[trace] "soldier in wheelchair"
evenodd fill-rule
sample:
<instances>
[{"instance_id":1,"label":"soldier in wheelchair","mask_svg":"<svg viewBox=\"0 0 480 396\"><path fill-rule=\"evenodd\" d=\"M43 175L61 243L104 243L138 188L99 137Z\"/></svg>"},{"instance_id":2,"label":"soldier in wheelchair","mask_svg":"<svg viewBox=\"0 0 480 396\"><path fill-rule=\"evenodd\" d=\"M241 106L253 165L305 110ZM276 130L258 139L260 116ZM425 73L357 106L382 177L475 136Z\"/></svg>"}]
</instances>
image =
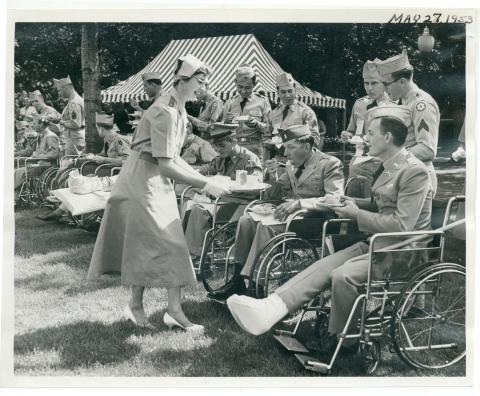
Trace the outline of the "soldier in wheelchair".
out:
<instances>
[{"instance_id":1,"label":"soldier in wheelchair","mask_svg":"<svg viewBox=\"0 0 480 396\"><path fill-rule=\"evenodd\" d=\"M343 166L337 158L321 152L314 148L314 140L308 125L293 125L279 131L287 159L286 170L266 193L264 197L265 201L274 201L277 205L273 216L278 219L283 219L293 212L303 208L304 203L310 205L310 198L329 196L338 198L344 194L344 183ZM274 236L285 231L287 225L283 222L273 225L266 225L254 219L248 211L239 219L232 255L234 259L234 268L233 275L223 287L209 293L209 297L223 301L235 293L245 293L246 289L243 277L248 277L259 253ZM305 218L301 220L302 228L314 232L315 227L319 222L318 218L314 219ZM330 213L324 211L317 214L320 219L325 219L331 217Z\"/></svg>"},{"instance_id":2,"label":"soldier in wheelchair","mask_svg":"<svg viewBox=\"0 0 480 396\"><path fill-rule=\"evenodd\" d=\"M236 172L240 170L261 178L262 174L262 164L257 155L244 147L238 145L235 135L236 126L232 124L213 123L208 129L208 134L205 138L212 143L218 154L210 163L202 166L198 170L201 174L210 176L219 175L235 179ZM183 221L185 230L185 239L195 265L200 258L203 246L204 237L210 227L213 211L212 204L195 203L184 215ZM237 221L240 213L249 201L257 197L257 193L239 193L223 198L215 217L217 223L224 223L228 221Z\"/></svg>"},{"instance_id":3,"label":"soldier in wheelchair","mask_svg":"<svg viewBox=\"0 0 480 396\"><path fill-rule=\"evenodd\" d=\"M345 206L333 208L337 216L355 221L360 231L370 234L379 233L429 230L431 226L432 188L427 170L423 164L402 147L406 138L410 116L409 110L403 106L393 105L386 105L368 110L368 129L366 139L371 154L381 159L382 163L375 176L372 191L372 199L355 199L344 197ZM328 331L330 339L325 342L333 345L337 339L337 335L343 332L346 324L359 293L359 287L366 282L369 271L369 261L365 254L369 251L369 240L353 245L319 260L278 288L275 292L264 299L259 300L245 296L234 295L226 301L234 318L243 329L252 334L257 335L265 333L286 315L297 310L327 288L331 288L331 305ZM383 253L383 260L376 260L372 275L373 279L383 279L391 267L391 256ZM387 239L382 242L384 246L390 245L392 241ZM428 242L418 242L418 245L424 245Z\"/></svg>"},{"instance_id":4,"label":"soldier in wheelchair","mask_svg":"<svg viewBox=\"0 0 480 396\"><path fill-rule=\"evenodd\" d=\"M113 115L102 113L96 113L96 120L97 130L104 143L102 151L98 154L91 153L79 156L76 160L65 168L59 170L56 176L56 180L67 180L69 172L76 168L80 168L83 175L90 174L94 174L98 176L110 176L112 168L120 167L127 159L130 152L130 143L127 137L116 133L114 128ZM41 215L35 216L44 221L59 219L67 213L65 206L61 205L57 209L46 215ZM58 187L63 187L61 182L58 182Z\"/></svg>"},{"instance_id":5,"label":"soldier in wheelchair","mask_svg":"<svg viewBox=\"0 0 480 396\"><path fill-rule=\"evenodd\" d=\"M40 175L54 163L58 161L60 152L59 139L57 135L47 128L50 122L47 118L38 115L33 117L32 124L32 129L37 135L35 148L32 152L28 151L34 146L28 141L28 146L15 156L17 164L14 175L15 202L22 201L29 202L34 195L36 195L34 186L36 178L40 177ZM28 154L25 156L20 156L23 154Z\"/></svg>"}]
</instances>

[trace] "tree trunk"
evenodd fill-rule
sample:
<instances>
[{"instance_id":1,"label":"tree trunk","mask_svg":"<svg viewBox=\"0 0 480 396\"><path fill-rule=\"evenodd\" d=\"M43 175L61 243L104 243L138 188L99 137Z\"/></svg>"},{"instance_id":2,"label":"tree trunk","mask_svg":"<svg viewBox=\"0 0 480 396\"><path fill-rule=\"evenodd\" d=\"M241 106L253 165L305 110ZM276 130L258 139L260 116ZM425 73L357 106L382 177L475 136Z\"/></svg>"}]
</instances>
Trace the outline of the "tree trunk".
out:
<instances>
[{"instance_id":1,"label":"tree trunk","mask_svg":"<svg viewBox=\"0 0 480 396\"><path fill-rule=\"evenodd\" d=\"M95 153L100 150L102 143L96 128L95 113L101 111L101 95L99 85L99 68L98 45L97 41L98 35L98 25L94 23L82 24L82 31L81 54L83 89L84 95L86 122L86 151Z\"/></svg>"}]
</instances>

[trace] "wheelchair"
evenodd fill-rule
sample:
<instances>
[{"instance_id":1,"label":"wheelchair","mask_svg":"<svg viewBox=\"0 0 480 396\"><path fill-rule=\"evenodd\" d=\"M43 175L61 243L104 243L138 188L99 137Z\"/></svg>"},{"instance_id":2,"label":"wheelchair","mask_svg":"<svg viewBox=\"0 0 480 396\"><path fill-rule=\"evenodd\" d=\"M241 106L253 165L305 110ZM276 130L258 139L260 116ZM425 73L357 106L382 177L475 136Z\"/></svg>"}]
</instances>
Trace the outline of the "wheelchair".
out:
<instances>
[{"instance_id":1,"label":"wheelchair","mask_svg":"<svg viewBox=\"0 0 480 396\"><path fill-rule=\"evenodd\" d=\"M58 169L58 160L54 161L50 161L43 159L28 157L18 157L15 159L16 163L15 169L19 169L24 168L25 172L24 175L24 179L19 189L18 197L17 201L20 205L24 205L30 208L34 208L43 202L45 192L44 187L45 186L44 182L46 175L52 175L54 169ZM44 169L46 165L39 165L41 161L46 162L50 162L53 164ZM40 172L37 170L42 168Z\"/></svg>"},{"instance_id":2,"label":"wheelchair","mask_svg":"<svg viewBox=\"0 0 480 396\"><path fill-rule=\"evenodd\" d=\"M225 279L229 279L228 271L228 266L223 263L226 258L227 251L232 246L235 239L236 229L238 222L237 220L232 221L231 218L236 211L233 207L229 210L221 211L230 204L236 206L248 204L251 201L240 196L234 197L231 196L227 197L218 197L213 202L212 216L210 224L210 227L203 237L202 251L198 263L194 263L194 269L199 279L201 279L207 291L212 292L225 284ZM188 197L194 189L191 185L182 191L179 202L179 208L183 211ZM184 227L186 227L186 222L184 219Z\"/></svg>"},{"instance_id":3,"label":"wheelchair","mask_svg":"<svg viewBox=\"0 0 480 396\"><path fill-rule=\"evenodd\" d=\"M333 246L322 238L324 231L323 225L327 222L339 233L341 228L341 223L327 215L332 212L318 212L303 210L298 210L290 215L287 219L285 232L276 235L267 243L257 256L250 272L248 284L248 294L253 297L262 298L267 296L291 278L308 267L312 263L328 253L333 253ZM365 181L364 177L353 177L346 181L345 192L347 196L351 185L357 186ZM364 239L364 235L350 230L347 242L351 244Z\"/></svg>"},{"instance_id":4,"label":"wheelchair","mask_svg":"<svg viewBox=\"0 0 480 396\"><path fill-rule=\"evenodd\" d=\"M387 344L409 367L425 370L440 369L452 366L462 360L466 354L466 339L465 320L466 298L465 266L444 261L446 239L449 235L448 226L464 226L465 219L457 219L454 208L465 201L464 195L449 199L440 229L428 231L381 233L371 236L368 255L369 265L367 280L360 288L360 293L353 306L330 360L324 362L315 357L297 338L297 333L304 318L311 312L316 313L314 332L320 338L326 336L330 311L328 291L323 292L304 306L294 319L287 319L274 329L274 338L295 355L305 369L324 374L330 374L344 343L355 342L361 366L366 374L373 374L381 361L382 352ZM346 219L333 219L324 223L323 241L329 238L334 249L344 248L339 243L343 235L328 231L332 224L352 222ZM393 263L385 279L375 279L373 273L375 263L390 256ZM398 243L381 248L377 244L386 239L399 239ZM421 246L412 246L413 242L421 242Z\"/></svg>"}]
</instances>

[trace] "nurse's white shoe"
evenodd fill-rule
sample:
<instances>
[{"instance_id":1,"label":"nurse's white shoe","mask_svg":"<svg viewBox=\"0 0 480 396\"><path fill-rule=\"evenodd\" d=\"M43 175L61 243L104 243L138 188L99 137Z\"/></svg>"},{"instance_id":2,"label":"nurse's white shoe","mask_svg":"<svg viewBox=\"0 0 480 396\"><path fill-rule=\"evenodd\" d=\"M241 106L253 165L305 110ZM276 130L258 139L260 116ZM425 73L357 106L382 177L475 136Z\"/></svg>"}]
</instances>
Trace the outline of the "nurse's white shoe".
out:
<instances>
[{"instance_id":1,"label":"nurse's white shoe","mask_svg":"<svg viewBox=\"0 0 480 396\"><path fill-rule=\"evenodd\" d=\"M288 313L287 307L281 298L277 294L273 294L264 299L257 299L242 295L233 295L227 299L227 305L232 315L241 328L253 335L260 335L265 333Z\"/></svg>"},{"instance_id":2,"label":"nurse's white shoe","mask_svg":"<svg viewBox=\"0 0 480 396\"><path fill-rule=\"evenodd\" d=\"M192 324L191 326L185 326L180 323L170 315L166 311L163 318L164 325L165 324L170 330L174 327L178 327L190 333L199 333L204 332L204 326L196 324Z\"/></svg>"}]
</instances>

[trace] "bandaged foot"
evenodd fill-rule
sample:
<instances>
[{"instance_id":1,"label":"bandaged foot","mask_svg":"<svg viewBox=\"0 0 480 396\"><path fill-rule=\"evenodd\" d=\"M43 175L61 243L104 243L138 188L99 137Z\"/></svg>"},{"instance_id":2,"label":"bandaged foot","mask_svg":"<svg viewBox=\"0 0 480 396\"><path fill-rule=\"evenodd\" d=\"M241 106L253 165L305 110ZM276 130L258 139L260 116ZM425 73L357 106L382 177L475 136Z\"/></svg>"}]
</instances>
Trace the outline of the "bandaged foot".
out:
<instances>
[{"instance_id":1,"label":"bandaged foot","mask_svg":"<svg viewBox=\"0 0 480 396\"><path fill-rule=\"evenodd\" d=\"M246 331L254 335L260 335L266 333L274 325L289 313L287 307L283 301L277 294L273 294L264 299L256 299L246 296L240 296L235 294L227 299L227 305L237 323Z\"/></svg>"}]
</instances>

